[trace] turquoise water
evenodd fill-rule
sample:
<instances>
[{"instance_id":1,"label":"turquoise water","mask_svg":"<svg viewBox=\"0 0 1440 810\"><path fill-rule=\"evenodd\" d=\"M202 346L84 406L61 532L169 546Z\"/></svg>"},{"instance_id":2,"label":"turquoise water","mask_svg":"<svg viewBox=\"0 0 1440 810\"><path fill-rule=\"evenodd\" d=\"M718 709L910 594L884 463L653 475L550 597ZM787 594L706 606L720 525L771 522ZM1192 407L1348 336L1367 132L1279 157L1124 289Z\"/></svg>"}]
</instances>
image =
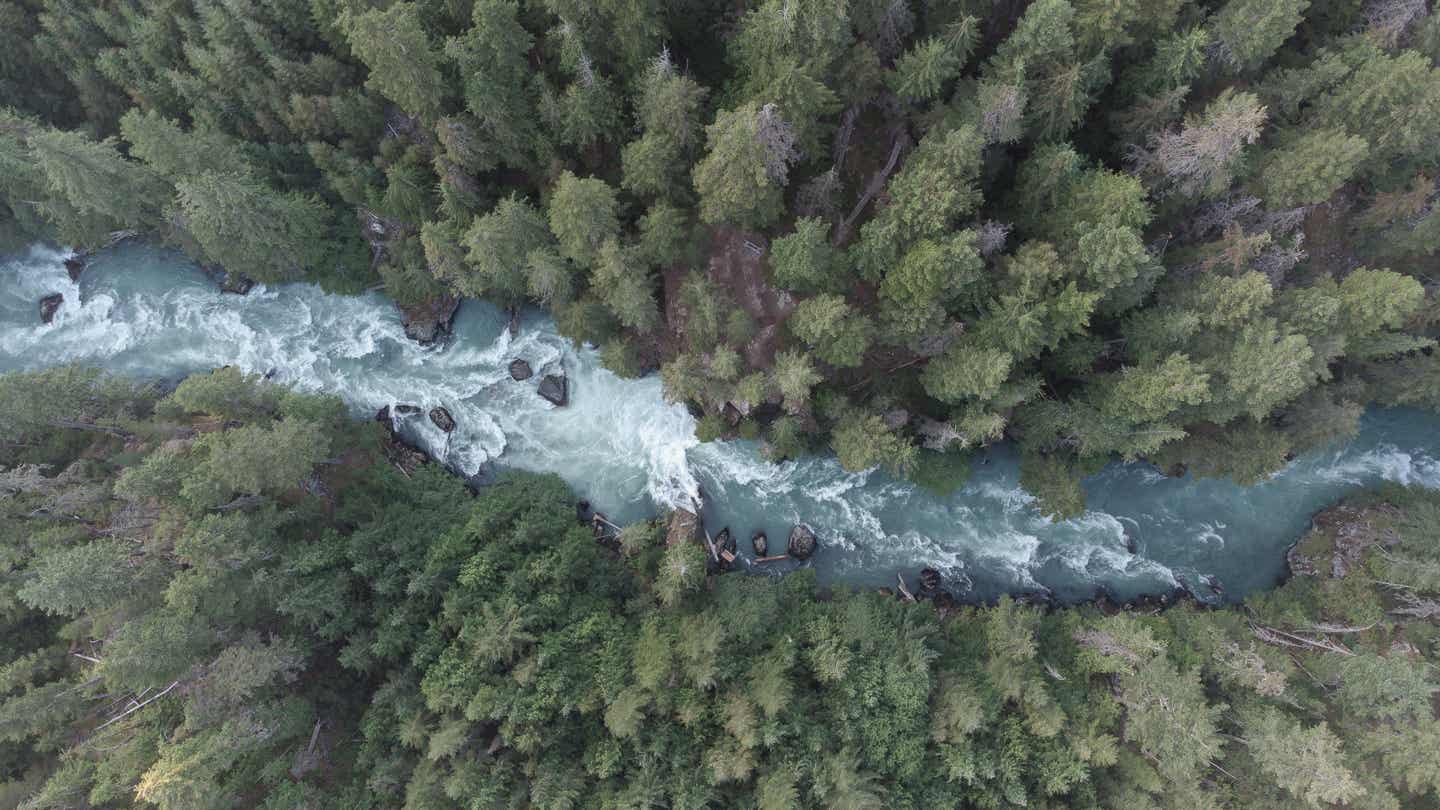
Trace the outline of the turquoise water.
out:
<instances>
[{"instance_id":1,"label":"turquoise water","mask_svg":"<svg viewBox=\"0 0 1440 810\"><path fill-rule=\"evenodd\" d=\"M795 522L807 522L821 538L821 550L810 562L822 580L893 585L896 573L936 567L957 596L989 599L1002 592L1049 591L1066 600L1089 597L1102 584L1124 598L1214 577L1232 598L1273 583L1283 573L1283 550L1305 529L1312 513L1356 487L1384 480L1440 487L1440 415L1405 409L1367 413L1360 436L1343 446L1301 457L1267 482L1247 488L1221 481L1165 478L1146 465L1113 465L1086 482L1090 511L1076 520L1052 523L1040 517L1019 485L1015 459L1004 447L992 452L961 492L941 499L879 472L847 473L830 457L771 465L747 442L697 443L685 408L664 402L658 377L625 381L600 368L594 351L574 348L539 310L525 313L518 336L510 337L503 312L480 302L466 302L458 313L454 338L444 347L422 348L405 339L395 308L382 296L333 297L308 284L260 288L243 297L223 294L183 256L135 244L98 255L76 285L64 273L65 253L40 247L0 263L0 371L79 362L141 377L175 377L229 363L305 389L338 394L363 418L386 404L445 405L460 425L448 438L420 415L400 425L435 455L468 474L499 465L555 473L620 523L641 519L663 506L689 504L703 491L707 528L731 527L748 565L750 532L763 528L777 549ZM569 376L571 405L556 409L534 393L539 377L561 369ZM52 325L40 325L37 301L55 291L66 298ZM516 356L530 361L537 377L522 383L511 381L505 366ZM777 574L794 563L753 566Z\"/></svg>"}]
</instances>

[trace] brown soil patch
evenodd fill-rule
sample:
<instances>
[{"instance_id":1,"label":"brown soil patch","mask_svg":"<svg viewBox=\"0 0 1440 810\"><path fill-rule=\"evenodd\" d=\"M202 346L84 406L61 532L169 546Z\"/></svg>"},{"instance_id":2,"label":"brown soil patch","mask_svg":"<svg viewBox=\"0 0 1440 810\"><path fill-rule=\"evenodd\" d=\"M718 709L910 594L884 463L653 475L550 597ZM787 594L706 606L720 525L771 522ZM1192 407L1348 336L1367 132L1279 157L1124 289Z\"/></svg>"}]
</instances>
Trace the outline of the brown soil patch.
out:
<instances>
[{"instance_id":1,"label":"brown soil patch","mask_svg":"<svg viewBox=\"0 0 1440 810\"><path fill-rule=\"evenodd\" d=\"M735 302L754 320L757 328L755 336L745 347L745 356L751 368L764 369L771 366L776 352L783 342L782 325L796 306L793 297L769 284L766 270L769 253L769 241L760 234L728 226L718 226L710 230L706 274L731 296ZM664 278L666 307L667 337L670 343L666 356L674 356L684 347L685 313L679 303L679 291L690 268L677 264L667 271ZM747 246L747 242L759 248L759 254Z\"/></svg>"},{"instance_id":2,"label":"brown soil patch","mask_svg":"<svg viewBox=\"0 0 1440 810\"><path fill-rule=\"evenodd\" d=\"M1352 201L1342 192L1330 201L1313 207L1307 215L1302 226L1305 237L1303 247L1307 255L1307 265L1311 270L1336 278L1341 278L1360 263L1354 255L1346 225L1353 206Z\"/></svg>"}]
</instances>

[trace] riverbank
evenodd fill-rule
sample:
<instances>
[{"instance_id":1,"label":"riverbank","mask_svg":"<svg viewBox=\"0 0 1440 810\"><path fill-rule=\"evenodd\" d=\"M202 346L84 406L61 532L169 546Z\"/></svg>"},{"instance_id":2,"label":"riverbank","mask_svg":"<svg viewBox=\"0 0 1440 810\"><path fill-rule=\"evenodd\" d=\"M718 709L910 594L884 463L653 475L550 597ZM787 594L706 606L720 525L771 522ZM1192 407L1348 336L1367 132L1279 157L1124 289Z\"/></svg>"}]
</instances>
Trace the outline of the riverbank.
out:
<instances>
[{"instance_id":1,"label":"riverbank","mask_svg":"<svg viewBox=\"0 0 1440 810\"><path fill-rule=\"evenodd\" d=\"M511 471L474 490L380 423L348 419L338 399L306 396L231 369L193 375L171 390L68 369L0 375L11 443L0 448L0 515L14 600L0 618L0 659L15 681L0 697L7 726L0 794L23 808L73 794L148 797L180 772L179 808L203 790L278 805L390 805L446 796L438 785L494 785L507 796L538 795L562 772L571 788L618 805L666 780L665 806L773 801L775 782L828 785L860 775L867 806L984 802L1152 804L1182 787L1203 801L1258 808L1294 781L1251 766L1256 746L1322 743L1327 773L1354 795L1420 797L1394 751L1375 753L1373 729L1420 734L1431 727L1437 598L1423 572L1434 568L1440 492L1392 489L1317 517L1306 557L1345 556L1345 571L1305 573L1237 608L1042 609L1005 597L983 607L817 582L813 568L781 581L749 576L707 576L699 519L676 512L668 526L590 521L559 477ZM957 779L952 767L972 756L1017 761L1012 778L982 768ZM1165 751L1163 779L1147 753ZM834 806L828 786L812 806ZM42 744L63 728L62 748ZM1040 776L1061 766L1066 782Z\"/></svg>"}]
</instances>

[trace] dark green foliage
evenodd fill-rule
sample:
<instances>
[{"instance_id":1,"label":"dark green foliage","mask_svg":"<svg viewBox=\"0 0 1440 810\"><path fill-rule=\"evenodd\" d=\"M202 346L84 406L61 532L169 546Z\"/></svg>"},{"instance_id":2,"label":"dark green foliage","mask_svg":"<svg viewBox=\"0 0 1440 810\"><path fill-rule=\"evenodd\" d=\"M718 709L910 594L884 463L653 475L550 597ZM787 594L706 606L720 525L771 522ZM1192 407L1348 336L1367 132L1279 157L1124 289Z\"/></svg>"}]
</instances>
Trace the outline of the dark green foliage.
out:
<instances>
[{"instance_id":1,"label":"dark green foliage","mask_svg":"<svg viewBox=\"0 0 1440 810\"><path fill-rule=\"evenodd\" d=\"M204 263L269 283L306 279L348 292L379 286L404 306L455 294L548 305L568 337L605 346L607 365L627 375L659 362L671 397L716 415L733 405L759 434L795 438L793 427L767 428L776 404L802 421L810 444L832 446L845 420L813 417L812 396L830 389L855 414L903 409L917 417L895 431L896 447L920 444L919 426L946 423L968 448L1016 436L1055 465L1218 452L1215 470L1251 479L1287 453L1314 446L1368 402L1432 404L1435 257L1440 254L1440 140L1440 25L1419 0L1216 0L1039 0L1023 3L767 0L732 8L712 2L517 0L208 0L87 4L71 0L0 2L0 86L11 109L0 114L0 246L17 247L41 237L92 248L133 231L174 242ZM1343 399L1314 394L1343 381Z\"/></svg>"},{"instance_id":2,"label":"dark green foliage","mask_svg":"<svg viewBox=\"0 0 1440 810\"><path fill-rule=\"evenodd\" d=\"M23 436L80 433L51 478L28 466L4 467L0 593L0 790L23 806L224 807L237 795L258 807L466 807L477 797L509 798L521 808L589 797L607 806L642 800L665 806L878 807L916 802L1067 807L1325 806L1368 799L1380 806L1425 806L1439 782L1425 752L1437 736L1431 618L1440 610L1440 501L1433 492L1388 488L1323 514L1296 550L1297 576L1244 608L1102 614L1083 607L1046 612L1002 598L997 606L945 609L837 586L821 593L806 570L782 579L710 574L705 546L654 521L623 528L614 551L575 518L574 496L557 477L507 473L475 495L433 463L397 470L375 425L339 420L337 403L284 391L226 369L189 379L158 405L144 390L77 369L0 377L0 391L42 390L74 424L25 423ZM889 466L947 491L964 481L966 456L908 448L880 416L841 410L834 436L842 461ZM1053 512L1073 511L1075 464L1053 456L1024 460L1021 474ZM800 451L795 417L774 421L767 439L778 456ZM61 524L27 517L61 502L81 520ZM131 446L89 426L122 424L132 432ZM1348 574L1330 564L1343 552Z\"/></svg>"}]
</instances>

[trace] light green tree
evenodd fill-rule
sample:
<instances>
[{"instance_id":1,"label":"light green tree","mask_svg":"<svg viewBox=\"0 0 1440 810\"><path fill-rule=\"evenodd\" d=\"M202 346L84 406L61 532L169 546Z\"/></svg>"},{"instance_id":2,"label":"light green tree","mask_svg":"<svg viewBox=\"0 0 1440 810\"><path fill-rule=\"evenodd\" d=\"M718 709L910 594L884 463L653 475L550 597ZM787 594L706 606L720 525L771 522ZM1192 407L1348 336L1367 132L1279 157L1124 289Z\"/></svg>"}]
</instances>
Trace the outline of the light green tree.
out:
<instances>
[{"instance_id":1,"label":"light green tree","mask_svg":"<svg viewBox=\"0 0 1440 810\"><path fill-rule=\"evenodd\" d=\"M836 367L851 367L860 365L873 337L874 325L868 317L855 311L841 295L823 294L801 302L787 321L792 332L810 346L816 357Z\"/></svg>"},{"instance_id":2,"label":"light green tree","mask_svg":"<svg viewBox=\"0 0 1440 810\"><path fill-rule=\"evenodd\" d=\"M408 113L430 122L437 120L443 112L447 85L440 72L440 57L422 23L420 6L412 2L398 2L385 9L374 8L348 17L344 23L353 53L369 67L368 85L396 102Z\"/></svg>"},{"instance_id":3,"label":"light green tree","mask_svg":"<svg viewBox=\"0 0 1440 810\"><path fill-rule=\"evenodd\" d=\"M548 203L548 217L551 231L555 236L562 255L582 266L589 266L594 262L602 245L616 237L619 231L618 206L615 191L599 178L579 178L567 171L557 179Z\"/></svg>"}]
</instances>

